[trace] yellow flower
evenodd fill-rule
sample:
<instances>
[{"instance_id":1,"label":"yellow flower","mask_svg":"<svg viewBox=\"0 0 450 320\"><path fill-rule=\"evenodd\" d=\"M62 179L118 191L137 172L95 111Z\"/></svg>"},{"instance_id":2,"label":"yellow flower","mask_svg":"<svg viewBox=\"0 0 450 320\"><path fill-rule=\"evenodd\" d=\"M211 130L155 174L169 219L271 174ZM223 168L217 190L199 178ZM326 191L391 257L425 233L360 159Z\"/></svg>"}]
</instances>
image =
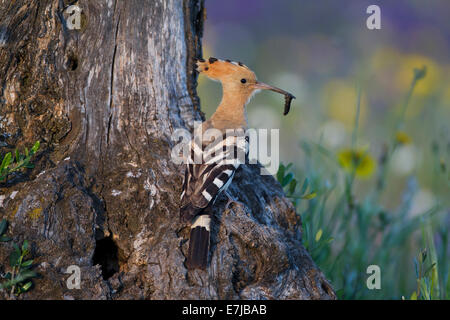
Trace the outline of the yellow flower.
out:
<instances>
[{"instance_id":1,"label":"yellow flower","mask_svg":"<svg viewBox=\"0 0 450 320\"><path fill-rule=\"evenodd\" d=\"M374 172L376 166L376 162L366 150L360 149L353 150L351 149L344 149L339 152L337 156L340 166L349 172L355 172L356 176L363 178L369 178Z\"/></svg>"},{"instance_id":2,"label":"yellow flower","mask_svg":"<svg viewBox=\"0 0 450 320\"><path fill-rule=\"evenodd\" d=\"M396 134L396 139L397 143L404 145L407 144L411 143L412 140L409 135L402 131L398 131Z\"/></svg>"}]
</instances>

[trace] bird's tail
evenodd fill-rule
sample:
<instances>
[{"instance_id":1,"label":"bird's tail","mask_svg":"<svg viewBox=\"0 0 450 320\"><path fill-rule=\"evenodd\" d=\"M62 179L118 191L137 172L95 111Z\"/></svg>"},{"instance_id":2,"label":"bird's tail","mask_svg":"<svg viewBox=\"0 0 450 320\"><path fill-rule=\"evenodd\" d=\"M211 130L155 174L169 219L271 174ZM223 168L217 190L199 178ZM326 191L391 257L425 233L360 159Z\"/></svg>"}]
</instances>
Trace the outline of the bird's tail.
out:
<instances>
[{"instance_id":1,"label":"bird's tail","mask_svg":"<svg viewBox=\"0 0 450 320\"><path fill-rule=\"evenodd\" d=\"M208 259L209 247L210 233L210 229L211 219L209 215L199 215L195 220L191 227L189 249L186 264L188 269L206 269Z\"/></svg>"}]
</instances>

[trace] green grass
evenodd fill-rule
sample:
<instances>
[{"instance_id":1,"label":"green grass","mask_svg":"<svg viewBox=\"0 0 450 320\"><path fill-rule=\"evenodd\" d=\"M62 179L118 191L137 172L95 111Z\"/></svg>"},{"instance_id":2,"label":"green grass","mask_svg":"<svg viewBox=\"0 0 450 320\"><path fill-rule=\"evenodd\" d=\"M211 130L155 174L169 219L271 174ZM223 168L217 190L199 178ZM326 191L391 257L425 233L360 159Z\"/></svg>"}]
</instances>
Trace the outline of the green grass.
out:
<instances>
[{"instance_id":1,"label":"green grass","mask_svg":"<svg viewBox=\"0 0 450 320\"><path fill-rule=\"evenodd\" d=\"M304 244L314 260L331 282L339 299L450 299L448 241L448 211L438 199L432 208L418 215L410 215L412 200L418 188L413 177L402 192L401 205L395 210L384 207L381 200L386 188L390 160L399 145L396 135L403 127L405 113L412 98L416 83L426 76L426 68L414 70L414 75L401 112L391 132L386 134L390 142L385 153L378 162L375 174L375 183L363 192L354 192L358 185L358 171L362 164L362 158L373 159L369 153L357 151L358 121L360 104L361 88L358 88L357 110L350 149L354 156L349 158L350 163L346 165L339 161L339 156L328 150L319 142L302 141L301 146L305 155L303 167L294 170L292 165L280 166L277 177L296 207L298 213L302 219ZM378 265L381 270L381 289L368 290L366 281L369 276L366 272L369 265ZM446 175L445 170L436 159L434 168L429 168L431 176Z\"/></svg>"},{"instance_id":2,"label":"green grass","mask_svg":"<svg viewBox=\"0 0 450 320\"><path fill-rule=\"evenodd\" d=\"M0 165L0 182L6 181L9 175L13 173L21 170L25 168L33 168L34 166L30 161L33 156L38 151L40 146L40 142L38 140L29 151L28 148L25 148L25 154L21 154L18 149L15 150L14 157L11 152L6 153L3 157L3 159Z\"/></svg>"},{"instance_id":3,"label":"green grass","mask_svg":"<svg viewBox=\"0 0 450 320\"><path fill-rule=\"evenodd\" d=\"M13 251L9 254L9 265L10 271L5 274L0 275L0 291L8 290L11 295L19 295L30 290L33 286L32 279L38 276L36 272L32 270L34 261L25 259L30 255L30 250L28 241L24 239L22 246L12 242ZM27 168L33 168L34 166L30 161L40 148L40 143L38 140L29 151L27 147L22 155L17 148L13 154L10 152L6 153L1 159L3 159L0 164L0 183L6 182L9 175L13 174ZM7 230L9 224L5 218L0 221L0 244L12 241L12 237L6 236Z\"/></svg>"},{"instance_id":4,"label":"green grass","mask_svg":"<svg viewBox=\"0 0 450 320\"><path fill-rule=\"evenodd\" d=\"M31 270L33 267L33 260L26 260L26 257L30 255L29 243L26 239L20 247L15 243L12 244L14 250L10 253L9 262L10 271L3 275L4 281L0 281L0 291L5 290L9 290L11 295L19 295L30 290L33 284L31 280L32 278L36 278L38 275L35 271ZM8 223L4 218L0 223L0 242L7 242L13 239L5 236L8 227Z\"/></svg>"}]
</instances>

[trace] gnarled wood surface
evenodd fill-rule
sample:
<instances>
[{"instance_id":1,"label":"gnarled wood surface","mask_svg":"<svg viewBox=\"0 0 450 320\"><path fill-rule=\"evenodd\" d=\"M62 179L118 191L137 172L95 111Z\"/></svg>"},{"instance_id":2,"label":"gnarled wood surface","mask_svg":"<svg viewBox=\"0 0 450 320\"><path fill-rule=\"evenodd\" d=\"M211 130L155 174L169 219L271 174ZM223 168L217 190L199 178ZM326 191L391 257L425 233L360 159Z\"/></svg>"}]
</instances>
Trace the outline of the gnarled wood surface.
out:
<instances>
[{"instance_id":1,"label":"gnarled wood surface","mask_svg":"<svg viewBox=\"0 0 450 320\"><path fill-rule=\"evenodd\" d=\"M35 169L10 177L7 183L0 184L0 217L10 221L9 233L19 243L25 239L31 241L34 260L41 278L34 281L34 289L20 297L27 299L220 299L228 298L333 299L335 294L302 245L300 219L273 176L260 176L258 166L243 166L238 172L229 191L243 203L224 210L224 200L218 203L212 237L211 262L207 271L187 271L184 265L189 229L179 221L179 199L184 168L170 161L170 151L176 142L170 138L176 128L191 128L194 120L203 119L195 92L196 78L192 68L194 57L200 57L204 13L203 0L102 1L24 0L1 0L0 5L0 138L1 154L16 147L28 146L36 140L41 140L41 151L35 160ZM81 30L68 30L64 9L75 3L82 9ZM81 267L81 290L67 288L65 271L71 264ZM11 243L0 243L1 272L7 271ZM3 291L2 298L10 297Z\"/></svg>"}]
</instances>

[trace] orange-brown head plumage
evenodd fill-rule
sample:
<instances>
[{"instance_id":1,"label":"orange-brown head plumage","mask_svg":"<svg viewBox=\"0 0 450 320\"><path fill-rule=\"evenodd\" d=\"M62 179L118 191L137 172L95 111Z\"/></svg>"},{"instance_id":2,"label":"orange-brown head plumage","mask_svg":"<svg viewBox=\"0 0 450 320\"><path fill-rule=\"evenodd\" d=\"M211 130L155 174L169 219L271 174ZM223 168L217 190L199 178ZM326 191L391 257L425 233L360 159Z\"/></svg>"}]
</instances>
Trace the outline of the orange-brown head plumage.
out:
<instances>
[{"instance_id":1,"label":"orange-brown head plumage","mask_svg":"<svg viewBox=\"0 0 450 320\"><path fill-rule=\"evenodd\" d=\"M236 94L248 97L257 89L253 87L257 83L256 75L246 66L239 62L233 62L229 60L222 60L214 58L210 58L207 60L198 60L197 65L197 71L214 80L220 81L225 91L232 91Z\"/></svg>"},{"instance_id":2,"label":"orange-brown head plumage","mask_svg":"<svg viewBox=\"0 0 450 320\"><path fill-rule=\"evenodd\" d=\"M295 97L291 94L281 89L268 85L257 80L256 76L252 70L240 62L235 62L228 60L223 60L211 57L208 60L200 59L196 62L196 70L200 73L205 75L210 78L221 82L223 89L223 96L222 101L212 119L218 122L229 125L231 120L233 126L243 126L246 122L245 111L244 109L246 104L257 90L271 90L284 95L286 99L285 110L286 115L289 110L291 100Z\"/></svg>"}]
</instances>

